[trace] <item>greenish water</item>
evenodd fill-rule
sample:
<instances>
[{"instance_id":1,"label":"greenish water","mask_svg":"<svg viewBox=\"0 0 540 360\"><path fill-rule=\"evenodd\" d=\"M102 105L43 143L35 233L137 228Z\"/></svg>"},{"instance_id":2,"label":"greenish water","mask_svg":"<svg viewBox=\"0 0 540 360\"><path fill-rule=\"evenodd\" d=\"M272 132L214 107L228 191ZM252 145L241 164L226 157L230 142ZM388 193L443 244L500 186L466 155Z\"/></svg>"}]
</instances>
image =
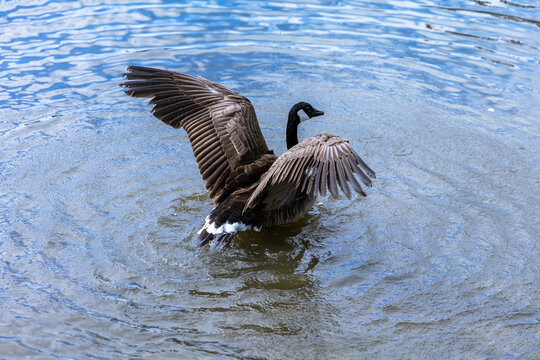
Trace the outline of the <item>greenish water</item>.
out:
<instances>
[{"instance_id":1,"label":"greenish water","mask_svg":"<svg viewBox=\"0 0 540 360\"><path fill-rule=\"evenodd\" d=\"M540 252L538 247L540 230L540 81L540 11L535 1L308 1L304 2L200 1L179 4L166 1L35 1L0 1L0 329L0 358L117 359L314 359L393 358L536 359L540 350ZM146 100L128 98L117 85L128 64L160 67L203 76L234 89L252 100L268 144L278 155L285 151L285 118L291 104L304 99L326 114L301 124L300 139L327 131L345 137L378 175L366 198L322 199L307 216L290 225L238 235L225 250L217 252L195 248L196 235L211 207L185 133L168 127L150 115Z\"/></svg>"}]
</instances>

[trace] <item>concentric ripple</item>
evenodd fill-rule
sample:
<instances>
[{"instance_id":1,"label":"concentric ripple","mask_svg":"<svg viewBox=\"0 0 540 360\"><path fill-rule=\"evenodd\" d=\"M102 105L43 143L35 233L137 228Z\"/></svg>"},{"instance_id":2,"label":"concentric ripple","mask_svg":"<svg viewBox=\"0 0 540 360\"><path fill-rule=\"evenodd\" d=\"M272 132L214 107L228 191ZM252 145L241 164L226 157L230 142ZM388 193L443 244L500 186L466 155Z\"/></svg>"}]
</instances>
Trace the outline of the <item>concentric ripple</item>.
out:
<instances>
[{"instance_id":1,"label":"concentric ripple","mask_svg":"<svg viewBox=\"0 0 540 360\"><path fill-rule=\"evenodd\" d=\"M0 358L121 359L219 358L266 359L429 358L535 358L540 351L538 338L540 259L538 244L540 204L540 85L540 10L535 1L284 1L93 1L0 1L0 331ZM279 154L285 151L284 132L287 111L294 102L306 100L327 114L302 124L300 138L326 132L344 136L378 175L366 198L323 200L303 219L285 226L241 234L222 252L195 248L195 236L213 205L206 194L185 133L166 126L151 116L145 101L126 97L117 85L128 64L161 67L203 76L236 90L252 99L268 144Z\"/></svg>"}]
</instances>

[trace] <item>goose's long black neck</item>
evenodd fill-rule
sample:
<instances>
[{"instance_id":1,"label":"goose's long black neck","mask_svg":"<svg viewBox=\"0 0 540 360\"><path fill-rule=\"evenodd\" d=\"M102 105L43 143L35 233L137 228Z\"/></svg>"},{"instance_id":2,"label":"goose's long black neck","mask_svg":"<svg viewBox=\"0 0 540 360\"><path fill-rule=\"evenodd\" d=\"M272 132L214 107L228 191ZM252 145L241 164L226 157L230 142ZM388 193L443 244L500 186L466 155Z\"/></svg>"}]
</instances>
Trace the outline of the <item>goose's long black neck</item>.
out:
<instances>
[{"instance_id":1,"label":"goose's long black neck","mask_svg":"<svg viewBox=\"0 0 540 360\"><path fill-rule=\"evenodd\" d=\"M300 123L300 118L298 114L299 108L296 103L291 109L288 116L288 120L286 132L286 136L287 148L289 149L299 143L297 134L298 130L298 126Z\"/></svg>"}]
</instances>

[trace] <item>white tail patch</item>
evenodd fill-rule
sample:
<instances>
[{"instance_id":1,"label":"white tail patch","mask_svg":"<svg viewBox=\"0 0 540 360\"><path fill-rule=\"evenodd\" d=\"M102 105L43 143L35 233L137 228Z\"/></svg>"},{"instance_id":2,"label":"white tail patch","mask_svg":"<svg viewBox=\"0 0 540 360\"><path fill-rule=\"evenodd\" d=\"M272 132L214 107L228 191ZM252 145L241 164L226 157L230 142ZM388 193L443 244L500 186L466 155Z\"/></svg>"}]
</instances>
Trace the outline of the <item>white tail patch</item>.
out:
<instances>
[{"instance_id":1,"label":"white tail patch","mask_svg":"<svg viewBox=\"0 0 540 360\"><path fill-rule=\"evenodd\" d=\"M215 235L226 233L232 234L241 231L251 230L260 231L260 227L257 227L250 225L245 224L240 222L232 223L227 222L216 228L215 222L210 222L209 216L206 217L205 225L199 230L198 234L205 230L209 233Z\"/></svg>"}]
</instances>

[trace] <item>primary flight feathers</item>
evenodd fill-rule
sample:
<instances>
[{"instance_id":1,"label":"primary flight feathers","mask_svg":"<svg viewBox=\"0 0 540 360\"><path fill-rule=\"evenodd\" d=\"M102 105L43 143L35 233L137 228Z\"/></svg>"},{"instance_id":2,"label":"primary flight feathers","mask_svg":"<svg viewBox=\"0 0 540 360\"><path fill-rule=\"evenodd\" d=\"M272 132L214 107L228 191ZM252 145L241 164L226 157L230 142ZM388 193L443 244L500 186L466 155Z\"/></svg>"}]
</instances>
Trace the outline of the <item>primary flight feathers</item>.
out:
<instances>
[{"instance_id":1,"label":"primary flight feathers","mask_svg":"<svg viewBox=\"0 0 540 360\"><path fill-rule=\"evenodd\" d=\"M199 168L211 197L217 197L234 169L240 164L244 164L258 159L261 155L270 153L259 126L253 107L248 99L220 85L199 77L145 67L130 66L124 75L128 81L120 85L127 87L126 94L131 96L152 98L149 104L155 106L152 110L153 115L174 128L184 128L188 134Z\"/></svg>"}]
</instances>

